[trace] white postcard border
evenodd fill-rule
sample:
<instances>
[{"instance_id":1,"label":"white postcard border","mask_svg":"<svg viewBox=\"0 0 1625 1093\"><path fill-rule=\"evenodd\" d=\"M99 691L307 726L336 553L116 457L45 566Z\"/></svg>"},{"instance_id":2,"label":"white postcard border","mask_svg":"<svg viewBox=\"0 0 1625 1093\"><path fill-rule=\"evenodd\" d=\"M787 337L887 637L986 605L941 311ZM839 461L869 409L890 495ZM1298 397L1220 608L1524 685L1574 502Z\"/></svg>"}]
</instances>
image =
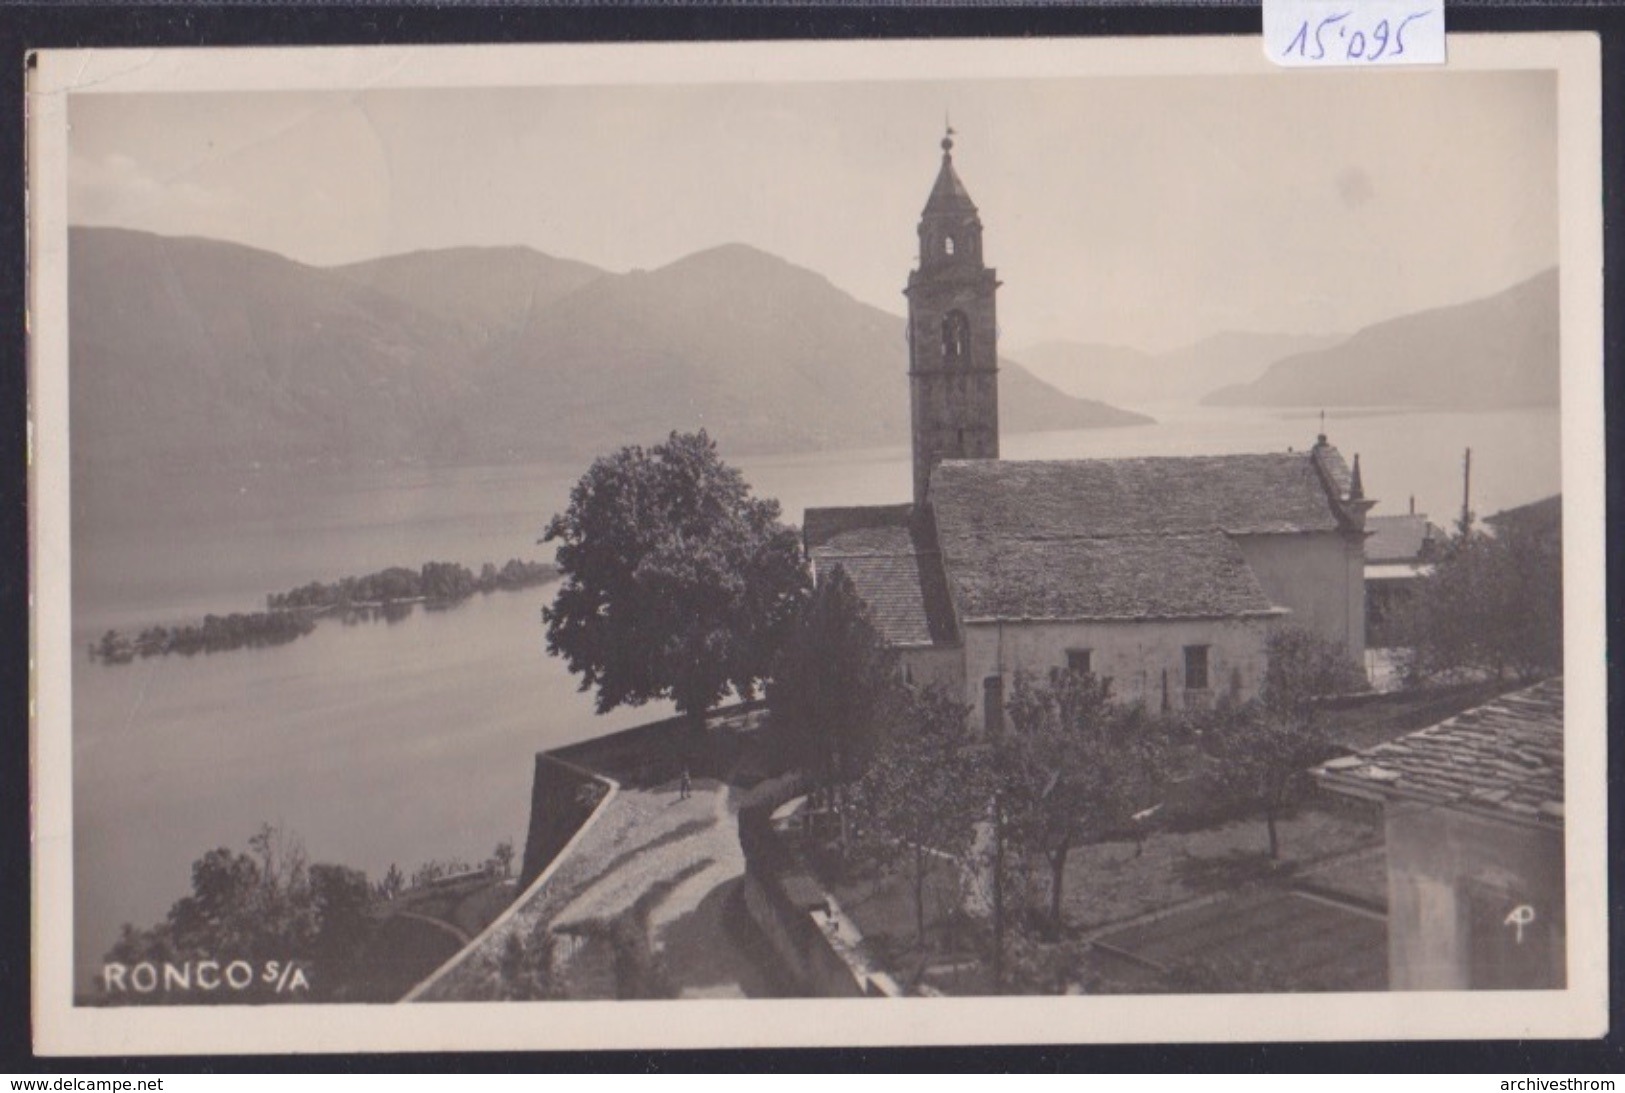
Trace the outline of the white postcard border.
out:
<instances>
[{"instance_id":1,"label":"white postcard border","mask_svg":"<svg viewBox=\"0 0 1625 1093\"><path fill-rule=\"evenodd\" d=\"M1316 71L1284 73L1268 63L1256 38L814 42L600 45L119 50L42 52L28 90L29 246L31 604L34 1022L36 1051L51 1055L361 1052L720 1047L1368 1040L1595 1037L1607 1031L1606 727L1599 42L1591 33L1451 36L1449 70L1551 68L1559 75L1564 543L1567 737L1568 990L1551 992L853 1000L510 1003L232 1007L90 1008L72 1006L72 748L66 274L67 97L73 95L215 90L515 86L534 84L760 82L949 78L974 79L1235 73L1314 80Z\"/></svg>"}]
</instances>

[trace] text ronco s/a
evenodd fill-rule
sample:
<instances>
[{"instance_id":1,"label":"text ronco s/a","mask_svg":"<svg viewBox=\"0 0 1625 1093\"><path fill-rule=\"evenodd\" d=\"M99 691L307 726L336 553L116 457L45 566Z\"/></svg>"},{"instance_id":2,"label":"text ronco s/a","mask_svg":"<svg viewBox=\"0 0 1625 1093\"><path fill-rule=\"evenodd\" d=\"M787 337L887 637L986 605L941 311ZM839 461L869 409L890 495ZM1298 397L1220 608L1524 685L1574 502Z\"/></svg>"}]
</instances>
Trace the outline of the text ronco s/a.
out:
<instances>
[{"instance_id":1,"label":"text ronco s/a","mask_svg":"<svg viewBox=\"0 0 1625 1093\"><path fill-rule=\"evenodd\" d=\"M103 987L110 996L125 995L242 993L263 993L288 997L309 993L310 982L305 968L295 961L267 960L259 964L240 959L227 961L206 959L176 963L143 961L135 964L104 963L102 974Z\"/></svg>"}]
</instances>

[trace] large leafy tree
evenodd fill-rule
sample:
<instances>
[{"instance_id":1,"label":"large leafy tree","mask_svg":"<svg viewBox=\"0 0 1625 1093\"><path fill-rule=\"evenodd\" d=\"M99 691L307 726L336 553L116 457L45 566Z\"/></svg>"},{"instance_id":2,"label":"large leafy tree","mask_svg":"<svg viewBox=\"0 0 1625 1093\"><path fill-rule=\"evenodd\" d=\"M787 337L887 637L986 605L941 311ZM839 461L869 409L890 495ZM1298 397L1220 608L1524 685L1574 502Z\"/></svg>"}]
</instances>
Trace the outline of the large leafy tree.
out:
<instances>
[{"instance_id":1,"label":"large leafy tree","mask_svg":"<svg viewBox=\"0 0 1625 1093\"><path fill-rule=\"evenodd\" d=\"M1168 755L1162 724L1146 719L1138 707L1120 707L1110 702L1106 684L1093 676L1055 668L1042 682L1025 673L1018 674L1007 711L1011 729L996 742L1000 779L1012 837L1025 852L1041 857L1049 869L1049 928L1057 937L1061 929L1066 864L1073 849L1132 831L1136 814L1155 805Z\"/></svg>"},{"instance_id":2,"label":"large leafy tree","mask_svg":"<svg viewBox=\"0 0 1625 1093\"><path fill-rule=\"evenodd\" d=\"M895 656L871 622L866 608L845 570L838 565L820 574L818 585L799 612L776 659L767 692L774 726L787 759L807 772L826 788L843 786L860 776L895 723L902 717L908 701Z\"/></svg>"},{"instance_id":3,"label":"large leafy tree","mask_svg":"<svg viewBox=\"0 0 1625 1093\"><path fill-rule=\"evenodd\" d=\"M806 591L807 578L795 532L780 523L778 502L754 497L739 472L720 461L714 443L703 430L697 434L674 434L653 449L631 446L596 461L572 491L568 509L550 521L543 541L557 543L557 563L564 578L553 603L543 611L549 652L564 659L584 690L597 689L597 711L671 698L680 713L696 720L730 692L749 698L767 676L776 650Z\"/></svg>"}]
</instances>

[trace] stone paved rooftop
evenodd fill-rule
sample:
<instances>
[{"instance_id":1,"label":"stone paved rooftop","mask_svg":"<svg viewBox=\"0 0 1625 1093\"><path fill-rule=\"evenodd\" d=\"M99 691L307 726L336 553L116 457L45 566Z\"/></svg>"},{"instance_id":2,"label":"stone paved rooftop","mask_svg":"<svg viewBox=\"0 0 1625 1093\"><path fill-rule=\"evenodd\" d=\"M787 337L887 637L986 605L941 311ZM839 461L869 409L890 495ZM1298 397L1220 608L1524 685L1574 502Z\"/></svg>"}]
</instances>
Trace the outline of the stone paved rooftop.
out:
<instances>
[{"instance_id":1,"label":"stone paved rooftop","mask_svg":"<svg viewBox=\"0 0 1625 1093\"><path fill-rule=\"evenodd\" d=\"M1328 788L1361 796L1421 800L1540 826L1562 827L1564 816L1564 704L1561 676L1501 697L1432 726L1366 750L1324 763L1314 774Z\"/></svg>"}]
</instances>

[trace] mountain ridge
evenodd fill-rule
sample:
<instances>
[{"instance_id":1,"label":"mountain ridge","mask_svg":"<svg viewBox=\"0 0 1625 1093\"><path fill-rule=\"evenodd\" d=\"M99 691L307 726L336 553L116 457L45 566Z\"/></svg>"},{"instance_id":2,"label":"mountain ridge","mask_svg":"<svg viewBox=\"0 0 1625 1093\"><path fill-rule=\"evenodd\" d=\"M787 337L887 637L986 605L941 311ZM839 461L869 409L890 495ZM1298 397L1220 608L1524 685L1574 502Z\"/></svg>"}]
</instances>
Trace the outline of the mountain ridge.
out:
<instances>
[{"instance_id":1,"label":"mountain ridge","mask_svg":"<svg viewBox=\"0 0 1625 1093\"><path fill-rule=\"evenodd\" d=\"M1277 360L1294 353L1335 343L1337 336L1226 330L1172 350L1154 353L1136 347L1107 343L1054 339L1023 347L1010 354L1041 378L1066 393L1128 407L1178 403L1194 404L1213 390L1258 377Z\"/></svg>"},{"instance_id":2,"label":"mountain ridge","mask_svg":"<svg viewBox=\"0 0 1625 1093\"><path fill-rule=\"evenodd\" d=\"M1334 346L1281 359L1254 381L1216 390L1203 399L1205 406L1399 406L1480 409L1557 405L1559 362L1559 275L1553 266L1489 296L1414 312L1366 326Z\"/></svg>"},{"instance_id":3,"label":"mountain ridge","mask_svg":"<svg viewBox=\"0 0 1625 1093\"><path fill-rule=\"evenodd\" d=\"M153 466L183 471L222 466L294 466L585 458L682 429L708 427L728 451L781 452L907 443L909 418L903 319L853 299L822 275L745 244L722 244L649 271L617 273L521 247L425 250L333 267L312 266L242 244L108 228L70 228L70 391L75 467ZM1006 360L1003 422L1008 431L1135 424L1148 418L1064 395Z\"/></svg>"}]
</instances>

